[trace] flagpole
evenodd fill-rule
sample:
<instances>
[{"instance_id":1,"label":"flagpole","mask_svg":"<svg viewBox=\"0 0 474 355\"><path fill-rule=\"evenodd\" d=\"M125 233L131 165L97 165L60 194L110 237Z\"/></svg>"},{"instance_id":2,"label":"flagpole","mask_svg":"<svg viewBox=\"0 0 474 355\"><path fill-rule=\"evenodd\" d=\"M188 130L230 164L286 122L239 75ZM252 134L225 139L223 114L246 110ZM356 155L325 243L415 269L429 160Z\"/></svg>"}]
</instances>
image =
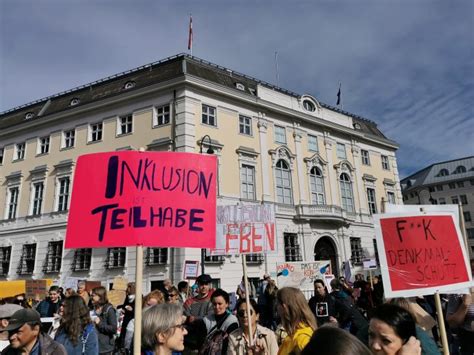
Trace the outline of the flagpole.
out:
<instances>
[{"instance_id":1,"label":"flagpole","mask_svg":"<svg viewBox=\"0 0 474 355\"><path fill-rule=\"evenodd\" d=\"M193 36L192 19L192 14L190 14L189 26L188 41L188 50L190 50L190 53L192 57L193 55Z\"/></svg>"},{"instance_id":2,"label":"flagpole","mask_svg":"<svg viewBox=\"0 0 474 355\"><path fill-rule=\"evenodd\" d=\"M279 52L275 51L275 62L276 78L276 82L278 88L279 86L279 78L278 61L278 53Z\"/></svg>"}]
</instances>

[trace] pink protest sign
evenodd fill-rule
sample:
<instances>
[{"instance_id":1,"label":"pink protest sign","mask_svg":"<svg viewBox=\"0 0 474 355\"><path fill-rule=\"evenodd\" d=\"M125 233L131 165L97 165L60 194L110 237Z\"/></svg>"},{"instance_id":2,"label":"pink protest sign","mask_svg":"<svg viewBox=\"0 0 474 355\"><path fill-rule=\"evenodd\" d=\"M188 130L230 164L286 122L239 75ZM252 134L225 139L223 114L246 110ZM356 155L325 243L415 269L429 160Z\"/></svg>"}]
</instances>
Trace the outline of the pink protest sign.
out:
<instances>
[{"instance_id":1,"label":"pink protest sign","mask_svg":"<svg viewBox=\"0 0 474 355\"><path fill-rule=\"evenodd\" d=\"M190 153L160 152L136 152L128 151L92 154L79 157L75 172L72 197L65 243L65 248L95 248L143 245L152 247L195 247L200 248L215 247L216 213L216 157Z\"/></svg>"}]
</instances>

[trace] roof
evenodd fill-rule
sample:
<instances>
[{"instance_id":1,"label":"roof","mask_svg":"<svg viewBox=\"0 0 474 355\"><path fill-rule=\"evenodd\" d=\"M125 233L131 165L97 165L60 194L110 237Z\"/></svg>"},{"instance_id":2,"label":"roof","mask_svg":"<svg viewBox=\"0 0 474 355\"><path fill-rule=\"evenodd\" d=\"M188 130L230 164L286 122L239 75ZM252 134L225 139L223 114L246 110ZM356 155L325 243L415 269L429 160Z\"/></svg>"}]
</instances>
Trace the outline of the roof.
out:
<instances>
[{"instance_id":1,"label":"roof","mask_svg":"<svg viewBox=\"0 0 474 355\"><path fill-rule=\"evenodd\" d=\"M0 113L0 129L23 123L27 114L31 116L30 120L35 120L45 116L73 109L77 107L121 94L125 91L131 91L141 89L148 86L187 74L195 76L240 91L236 86L237 82L243 84L246 93L255 95L258 84L293 97L302 97L299 94L273 85L266 82L212 63L190 55L182 53L171 57L120 73L59 93L16 107ZM320 102L322 107L352 117L355 123L359 124L359 131L387 139L377 127L376 123L362 117ZM76 99L77 105L71 105L72 99ZM125 87L126 83L131 83L130 88Z\"/></svg>"},{"instance_id":2,"label":"roof","mask_svg":"<svg viewBox=\"0 0 474 355\"><path fill-rule=\"evenodd\" d=\"M422 186L434 185L459 180L474 179L474 156L471 156L442 162L435 163L401 180L402 189L405 191L415 189ZM463 169L459 167L465 167Z\"/></svg>"}]
</instances>

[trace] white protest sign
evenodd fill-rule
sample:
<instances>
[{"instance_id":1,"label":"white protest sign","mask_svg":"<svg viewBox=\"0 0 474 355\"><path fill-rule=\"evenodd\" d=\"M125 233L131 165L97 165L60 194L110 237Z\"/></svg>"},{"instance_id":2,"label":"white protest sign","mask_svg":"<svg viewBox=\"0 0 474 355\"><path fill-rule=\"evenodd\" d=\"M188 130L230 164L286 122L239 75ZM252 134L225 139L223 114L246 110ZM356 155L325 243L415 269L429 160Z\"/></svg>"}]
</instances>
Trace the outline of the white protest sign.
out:
<instances>
[{"instance_id":1,"label":"white protest sign","mask_svg":"<svg viewBox=\"0 0 474 355\"><path fill-rule=\"evenodd\" d=\"M195 261L187 260L184 263L184 273L183 278L186 279L190 279L197 278L199 273L199 261Z\"/></svg>"},{"instance_id":2,"label":"white protest sign","mask_svg":"<svg viewBox=\"0 0 474 355\"><path fill-rule=\"evenodd\" d=\"M376 259L374 258L366 258L368 259L363 259L363 265L364 269L376 269L377 267Z\"/></svg>"},{"instance_id":3,"label":"white protest sign","mask_svg":"<svg viewBox=\"0 0 474 355\"><path fill-rule=\"evenodd\" d=\"M290 262L277 264L277 283L279 288L289 286L298 288L304 290L312 290L314 287L314 281L317 279L324 279L324 275L332 274L330 262L328 259L323 261L301 262Z\"/></svg>"}]
</instances>

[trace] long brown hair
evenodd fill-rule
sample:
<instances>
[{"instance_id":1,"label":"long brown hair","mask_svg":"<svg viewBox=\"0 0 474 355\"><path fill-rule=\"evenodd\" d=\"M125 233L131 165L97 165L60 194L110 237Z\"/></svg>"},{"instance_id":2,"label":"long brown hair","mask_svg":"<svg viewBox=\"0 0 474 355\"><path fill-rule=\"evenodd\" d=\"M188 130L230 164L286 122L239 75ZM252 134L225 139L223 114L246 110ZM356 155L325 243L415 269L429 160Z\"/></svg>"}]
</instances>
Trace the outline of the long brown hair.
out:
<instances>
[{"instance_id":1,"label":"long brown hair","mask_svg":"<svg viewBox=\"0 0 474 355\"><path fill-rule=\"evenodd\" d=\"M314 332L317 328L316 320L303 294L299 289L292 287L283 287L277 291L277 300L283 310L282 314L280 314L283 327L290 336L294 335L300 324L301 323L312 328Z\"/></svg>"},{"instance_id":2,"label":"long brown hair","mask_svg":"<svg viewBox=\"0 0 474 355\"><path fill-rule=\"evenodd\" d=\"M94 307L101 307L106 304L108 303L107 290L102 286L98 286L100 287L95 287L92 291L92 295L96 294L99 298L98 305L94 304Z\"/></svg>"},{"instance_id":3,"label":"long brown hair","mask_svg":"<svg viewBox=\"0 0 474 355\"><path fill-rule=\"evenodd\" d=\"M80 337L83 333L86 326L91 323L91 319L89 314L89 310L84 301L82 297L76 294L77 295L72 295L66 298L63 303L64 308L60 326L59 331L63 330L66 334L71 342L74 346L78 344Z\"/></svg>"}]
</instances>

